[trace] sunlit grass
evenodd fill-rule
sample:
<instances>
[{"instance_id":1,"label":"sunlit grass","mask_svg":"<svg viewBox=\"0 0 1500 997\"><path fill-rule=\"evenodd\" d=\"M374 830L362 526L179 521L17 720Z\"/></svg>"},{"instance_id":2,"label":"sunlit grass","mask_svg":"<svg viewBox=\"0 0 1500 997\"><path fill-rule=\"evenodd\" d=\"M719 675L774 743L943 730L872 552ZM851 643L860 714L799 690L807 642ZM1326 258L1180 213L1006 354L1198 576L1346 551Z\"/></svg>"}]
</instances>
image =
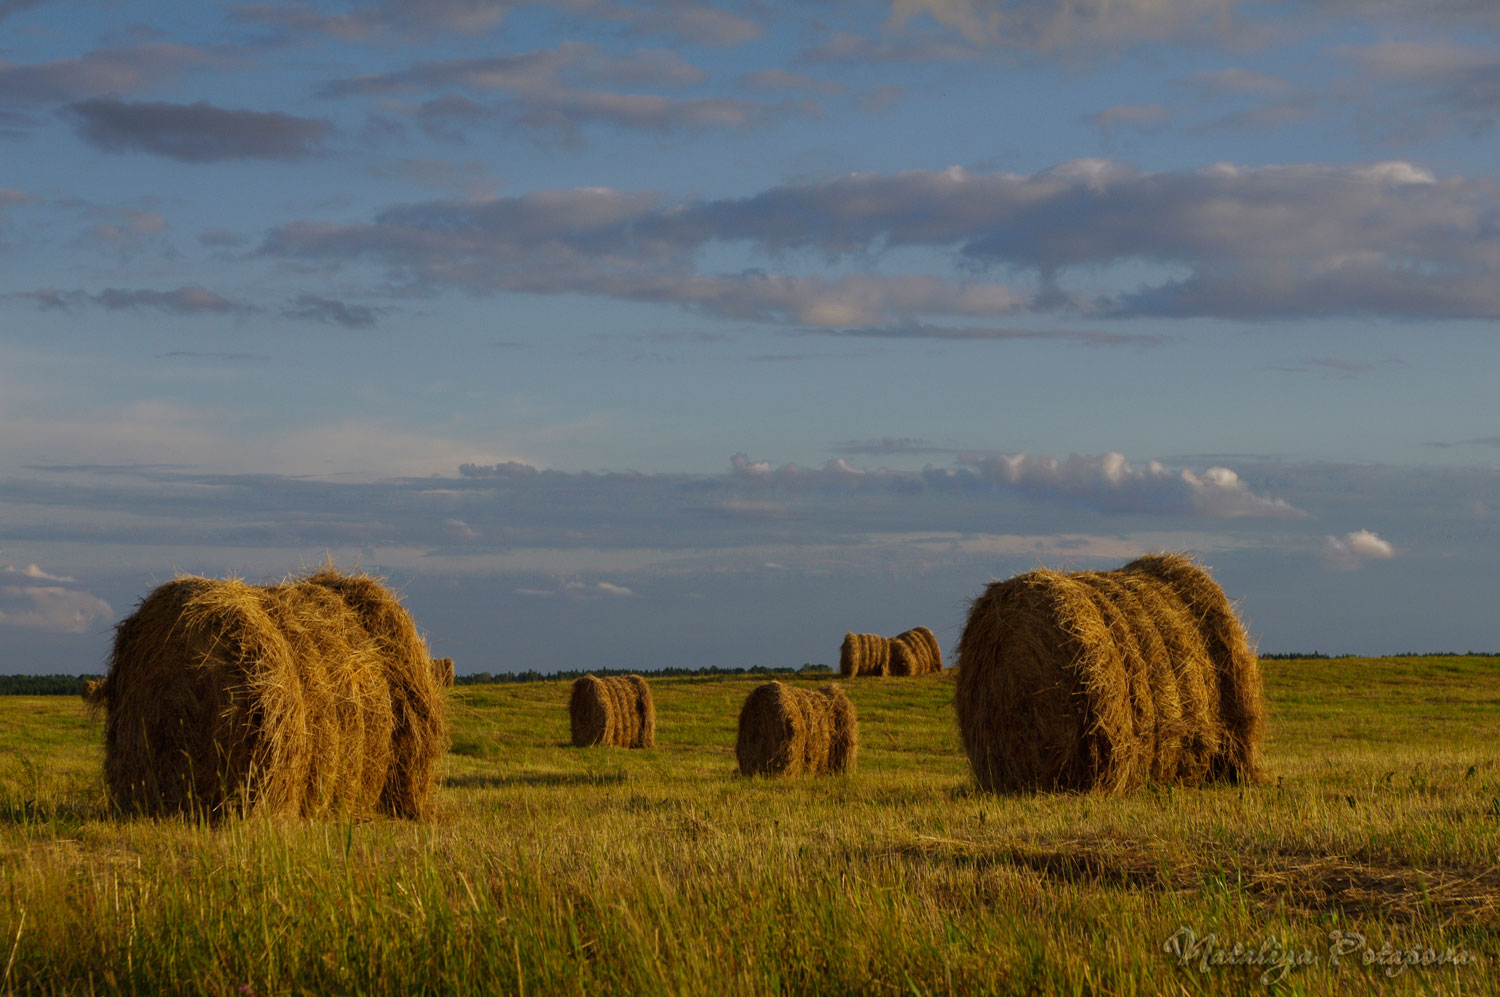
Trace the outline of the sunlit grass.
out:
<instances>
[{"instance_id":1,"label":"sunlit grass","mask_svg":"<svg viewBox=\"0 0 1500 997\"><path fill-rule=\"evenodd\" d=\"M860 768L850 776L784 781L736 777L733 752L737 708L758 679L653 679L660 745L647 751L568 748L565 683L462 687L452 695L455 749L441 770L440 818L432 824L229 821L219 826L109 819L98 777L100 728L74 699L0 698L0 951L6 988L20 992L387 993L1259 993L1264 966L1183 967L1162 946L1181 927L1254 948L1267 939L1319 956L1317 964L1289 969L1275 992L1490 992L1500 952L1500 765L1500 663L1492 659L1268 661L1271 785L1188 790L1156 787L1119 799L1072 795L995 797L973 792L954 726L948 677L845 682L863 723ZM1354 956L1335 970L1327 961L1330 931L1360 931L1370 946L1449 948L1478 962L1387 975Z\"/></svg>"}]
</instances>

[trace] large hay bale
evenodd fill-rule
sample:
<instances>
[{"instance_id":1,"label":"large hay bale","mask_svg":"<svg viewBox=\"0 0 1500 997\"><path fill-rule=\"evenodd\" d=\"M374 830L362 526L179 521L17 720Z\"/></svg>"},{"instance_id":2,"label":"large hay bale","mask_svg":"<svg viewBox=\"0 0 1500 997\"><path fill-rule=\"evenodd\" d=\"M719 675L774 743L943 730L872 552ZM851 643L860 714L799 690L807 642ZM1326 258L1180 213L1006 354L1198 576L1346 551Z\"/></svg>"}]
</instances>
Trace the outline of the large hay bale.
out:
<instances>
[{"instance_id":1,"label":"large hay bale","mask_svg":"<svg viewBox=\"0 0 1500 997\"><path fill-rule=\"evenodd\" d=\"M1256 757L1263 730L1259 666L1244 631L1216 583L1189 559L1180 555L1150 555L1118 571L1070 573L1040 570L991 584L973 604L959 644L955 704L966 751L979 786L993 791L1070 790L1126 791L1149 781L1195 786L1207 779L1254 782L1262 778Z\"/></svg>"},{"instance_id":2,"label":"large hay bale","mask_svg":"<svg viewBox=\"0 0 1500 997\"><path fill-rule=\"evenodd\" d=\"M122 810L152 814L183 812L215 816L234 811L303 815L383 813L415 819L431 810L435 763L448 748L444 707L423 641L405 608L378 580L324 569L307 578L257 587L236 579L179 578L154 589L117 628L106 688L105 777L113 800Z\"/></svg>"},{"instance_id":3,"label":"large hay bale","mask_svg":"<svg viewBox=\"0 0 1500 997\"><path fill-rule=\"evenodd\" d=\"M847 633L841 645L840 656L840 675L847 678L864 675L889 675L891 651L889 639L875 634Z\"/></svg>"},{"instance_id":4,"label":"large hay bale","mask_svg":"<svg viewBox=\"0 0 1500 997\"><path fill-rule=\"evenodd\" d=\"M434 674L435 680L440 687L452 687L455 682L455 671L454 660L450 657L433 658L431 662Z\"/></svg>"},{"instance_id":5,"label":"large hay bale","mask_svg":"<svg viewBox=\"0 0 1500 997\"><path fill-rule=\"evenodd\" d=\"M649 687L642 676L634 675L599 678L590 674L575 680L570 696L569 711L573 744L580 747L596 745L629 748L649 748L655 745L656 713Z\"/></svg>"},{"instance_id":6,"label":"large hay bale","mask_svg":"<svg viewBox=\"0 0 1500 997\"><path fill-rule=\"evenodd\" d=\"M918 676L942 672L942 652L935 635L931 630L925 627L917 627L892 638L889 643L890 653L889 674L895 676Z\"/></svg>"},{"instance_id":7,"label":"large hay bale","mask_svg":"<svg viewBox=\"0 0 1500 997\"><path fill-rule=\"evenodd\" d=\"M754 689L740 711L736 753L741 774L791 775L854 771L858 748L858 719L853 705L838 686L831 685L815 690L798 689L773 680Z\"/></svg>"}]
</instances>

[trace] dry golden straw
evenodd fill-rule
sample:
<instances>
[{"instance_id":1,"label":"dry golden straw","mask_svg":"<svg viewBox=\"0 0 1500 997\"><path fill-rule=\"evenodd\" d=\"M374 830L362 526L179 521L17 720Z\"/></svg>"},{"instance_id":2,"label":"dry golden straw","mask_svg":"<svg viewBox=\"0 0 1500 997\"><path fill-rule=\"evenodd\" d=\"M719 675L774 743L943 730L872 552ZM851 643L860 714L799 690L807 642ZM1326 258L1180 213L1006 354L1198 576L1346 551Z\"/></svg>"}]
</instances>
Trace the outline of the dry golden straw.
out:
<instances>
[{"instance_id":1,"label":"dry golden straw","mask_svg":"<svg viewBox=\"0 0 1500 997\"><path fill-rule=\"evenodd\" d=\"M740 774L793 775L854 771L858 747L858 719L853 705L838 686L830 685L813 691L795 688L774 680L753 690L740 711L736 752Z\"/></svg>"},{"instance_id":2,"label":"dry golden straw","mask_svg":"<svg viewBox=\"0 0 1500 997\"><path fill-rule=\"evenodd\" d=\"M925 627L917 627L890 639L890 655L889 674L896 676L918 676L942 672L942 653L936 637L931 630Z\"/></svg>"},{"instance_id":3,"label":"dry golden straw","mask_svg":"<svg viewBox=\"0 0 1500 997\"><path fill-rule=\"evenodd\" d=\"M92 708L104 705L104 680L100 680L83 680L81 688L81 697L86 704Z\"/></svg>"},{"instance_id":4,"label":"dry golden straw","mask_svg":"<svg viewBox=\"0 0 1500 997\"><path fill-rule=\"evenodd\" d=\"M453 659L449 657L432 658L432 666L437 684L442 687L452 687L455 682L455 668Z\"/></svg>"},{"instance_id":5,"label":"dry golden straw","mask_svg":"<svg viewBox=\"0 0 1500 997\"><path fill-rule=\"evenodd\" d=\"M964 744L979 786L994 791L1076 790L1125 791L1149 782L1195 785L1211 779L1250 783L1263 779L1258 758L1264 727L1260 665L1243 629L1218 584L1186 555L1153 553L1116 571L1069 573L1039 570L991 584L973 604L959 643L955 703Z\"/></svg>"},{"instance_id":6,"label":"dry golden straw","mask_svg":"<svg viewBox=\"0 0 1500 997\"><path fill-rule=\"evenodd\" d=\"M581 747L595 745L628 748L649 748L655 745L656 713L649 687L641 676L634 675L599 678L590 674L575 680L570 696L569 711L573 745Z\"/></svg>"},{"instance_id":7,"label":"dry golden straw","mask_svg":"<svg viewBox=\"0 0 1500 997\"><path fill-rule=\"evenodd\" d=\"M889 675L891 653L890 642L887 638L874 634L847 633L841 646L840 659L840 672L842 677L852 677L864 675Z\"/></svg>"},{"instance_id":8,"label":"dry golden straw","mask_svg":"<svg viewBox=\"0 0 1500 997\"><path fill-rule=\"evenodd\" d=\"M840 674L845 678L874 675L883 676L917 676L942 672L942 651L933 632L925 627L918 627L891 638L870 634L847 633L840 648Z\"/></svg>"},{"instance_id":9,"label":"dry golden straw","mask_svg":"<svg viewBox=\"0 0 1500 997\"><path fill-rule=\"evenodd\" d=\"M411 819L428 815L433 801L434 767L449 746L444 708L424 641L398 599L376 579L325 568L306 578L257 587L235 579L178 578L153 590L118 626L106 685L105 776L112 798L123 811L153 814L180 812L216 817L232 811L309 816L383 813Z\"/></svg>"}]
</instances>

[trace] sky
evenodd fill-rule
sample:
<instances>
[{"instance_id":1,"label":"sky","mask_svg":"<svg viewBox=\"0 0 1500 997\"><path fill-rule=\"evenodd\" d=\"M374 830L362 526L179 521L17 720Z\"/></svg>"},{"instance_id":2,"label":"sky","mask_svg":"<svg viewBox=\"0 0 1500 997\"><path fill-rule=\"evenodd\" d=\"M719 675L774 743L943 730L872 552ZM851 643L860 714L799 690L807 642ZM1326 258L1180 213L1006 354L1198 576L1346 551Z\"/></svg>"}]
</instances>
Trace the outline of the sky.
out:
<instances>
[{"instance_id":1,"label":"sky","mask_svg":"<svg viewBox=\"0 0 1500 997\"><path fill-rule=\"evenodd\" d=\"M102 672L115 626L153 587L182 573L270 582L327 562L385 576L458 672L836 663L843 634L930 626L951 653L970 602L989 581L1037 568L1108 569L1151 550L1189 551L1211 568L1264 652L1500 651L1500 7L1488 0L867 0L847 3L671 0L393 0L335 3L0 0L0 673Z\"/></svg>"}]
</instances>

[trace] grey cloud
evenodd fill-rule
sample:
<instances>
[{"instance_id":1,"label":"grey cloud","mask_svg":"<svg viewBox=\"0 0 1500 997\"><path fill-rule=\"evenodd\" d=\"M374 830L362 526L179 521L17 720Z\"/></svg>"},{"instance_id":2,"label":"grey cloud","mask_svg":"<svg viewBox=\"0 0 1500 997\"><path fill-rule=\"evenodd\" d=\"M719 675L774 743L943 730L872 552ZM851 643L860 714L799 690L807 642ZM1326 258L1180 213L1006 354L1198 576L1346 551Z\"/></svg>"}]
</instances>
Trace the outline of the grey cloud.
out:
<instances>
[{"instance_id":1,"label":"grey cloud","mask_svg":"<svg viewBox=\"0 0 1500 997\"><path fill-rule=\"evenodd\" d=\"M42 5L47 0L0 0L0 21L20 12Z\"/></svg>"},{"instance_id":2,"label":"grey cloud","mask_svg":"<svg viewBox=\"0 0 1500 997\"><path fill-rule=\"evenodd\" d=\"M1447 122L1433 119L1435 113L1448 116L1454 121L1480 127L1491 125L1500 114L1500 59L1492 46L1459 43L1385 42L1364 46L1345 46L1335 50L1337 54L1361 68L1377 83L1411 88L1419 95L1426 110L1396 128L1397 136L1403 131L1417 135L1435 130Z\"/></svg>"},{"instance_id":3,"label":"grey cloud","mask_svg":"<svg viewBox=\"0 0 1500 997\"><path fill-rule=\"evenodd\" d=\"M221 314L245 310L246 306L237 304L200 286L190 285L172 291L134 290L108 288L89 297L107 310L147 308L179 314L212 313Z\"/></svg>"},{"instance_id":4,"label":"grey cloud","mask_svg":"<svg viewBox=\"0 0 1500 997\"><path fill-rule=\"evenodd\" d=\"M79 57L32 64L0 64L0 98L42 103L73 101L105 93L133 93L164 80L172 79L190 68L217 64L223 61L199 49L169 43L153 43L144 45L96 50Z\"/></svg>"},{"instance_id":5,"label":"grey cloud","mask_svg":"<svg viewBox=\"0 0 1500 997\"><path fill-rule=\"evenodd\" d=\"M1317 118L1318 111L1317 102L1305 96L1242 109L1217 117L1193 127L1191 131L1199 134L1219 132L1239 133L1255 130L1270 130L1308 122Z\"/></svg>"},{"instance_id":6,"label":"grey cloud","mask_svg":"<svg viewBox=\"0 0 1500 997\"><path fill-rule=\"evenodd\" d=\"M850 440L832 444L831 449L837 453L853 455L876 456L924 454L955 454L963 452L957 449L936 446L925 439L908 437L883 437L878 439L860 440Z\"/></svg>"},{"instance_id":7,"label":"grey cloud","mask_svg":"<svg viewBox=\"0 0 1500 997\"><path fill-rule=\"evenodd\" d=\"M760 23L742 14L710 4L693 2L689 0L666 0L659 3L634 9L615 7L615 16L629 20L628 33L635 35L671 35L696 44L727 46L743 44L761 38L766 32Z\"/></svg>"},{"instance_id":8,"label":"grey cloud","mask_svg":"<svg viewBox=\"0 0 1500 997\"><path fill-rule=\"evenodd\" d=\"M350 41L366 40L378 34L408 31L444 31L468 34L483 33L495 28L518 4L509 0L387 0L376 3L357 3L347 13L325 14L303 3L287 4L266 3L241 5L232 9L241 20L272 26L296 34L315 32Z\"/></svg>"},{"instance_id":9,"label":"grey cloud","mask_svg":"<svg viewBox=\"0 0 1500 997\"><path fill-rule=\"evenodd\" d=\"M1284 96L1295 90L1294 84L1283 78L1256 71L1232 67L1219 70L1204 70L1182 78L1178 82L1212 96L1242 96L1271 97Z\"/></svg>"},{"instance_id":10,"label":"grey cloud","mask_svg":"<svg viewBox=\"0 0 1500 997\"><path fill-rule=\"evenodd\" d=\"M410 32L449 32L479 36L496 30L511 12L522 7L544 7L553 14L574 15L581 20L617 25L630 36L663 35L696 44L736 45L761 37L765 31L757 21L737 12L711 4L680 0L649 0L637 3L599 2L595 0L565 0L548 4L519 2L515 0L387 0L383 2L357 3L345 13L325 14L302 4L249 3L232 9L240 19L280 29L291 36L314 32L352 41L404 36Z\"/></svg>"},{"instance_id":11,"label":"grey cloud","mask_svg":"<svg viewBox=\"0 0 1500 997\"><path fill-rule=\"evenodd\" d=\"M512 92L522 96L563 89L555 80L564 73L577 82L621 86L650 86L679 87L697 84L707 79L707 73L668 50L638 50L622 56L612 54L596 45L579 42L566 42L553 49L537 50L513 55L423 62L396 72L348 78L325 83L320 92L329 97L383 95L455 88L481 93Z\"/></svg>"},{"instance_id":12,"label":"grey cloud","mask_svg":"<svg viewBox=\"0 0 1500 997\"><path fill-rule=\"evenodd\" d=\"M1117 105L1103 109L1088 116L1086 121L1106 131L1116 126L1153 127L1165 124L1172 119L1172 111L1161 105L1151 104L1149 105Z\"/></svg>"},{"instance_id":13,"label":"grey cloud","mask_svg":"<svg viewBox=\"0 0 1500 997\"><path fill-rule=\"evenodd\" d=\"M81 139L106 152L139 151L188 162L209 162L230 159L292 160L314 155L333 128L328 122L279 113L220 108L203 101L188 105L159 102L128 102L107 98L94 98L69 105L64 112L74 120Z\"/></svg>"},{"instance_id":14,"label":"grey cloud","mask_svg":"<svg viewBox=\"0 0 1500 997\"><path fill-rule=\"evenodd\" d=\"M1240 0L1072 0L1064 5L1049 0L892 0L890 22L899 27L923 13L972 42L1005 46L1049 49L1085 45L1114 48L1134 41L1221 36L1230 26L1230 15L1241 5Z\"/></svg>"},{"instance_id":15,"label":"grey cloud","mask_svg":"<svg viewBox=\"0 0 1500 997\"><path fill-rule=\"evenodd\" d=\"M841 93L845 90L844 85L834 81L821 79L800 73L778 68L768 68L745 73L738 81L744 86L754 89L766 91L797 90L810 92L825 96L830 96Z\"/></svg>"},{"instance_id":16,"label":"grey cloud","mask_svg":"<svg viewBox=\"0 0 1500 997\"><path fill-rule=\"evenodd\" d=\"M245 236L229 230L218 228L211 228L200 231L197 236L198 243L213 248L234 248L246 245L249 240Z\"/></svg>"},{"instance_id":17,"label":"grey cloud","mask_svg":"<svg viewBox=\"0 0 1500 997\"><path fill-rule=\"evenodd\" d=\"M288 318L318 322L356 329L372 328L377 323L378 311L368 306L356 305L312 294L300 294L281 313Z\"/></svg>"},{"instance_id":18,"label":"grey cloud","mask_svg":"<svg viewBox=\"0 0 1500 997\"><path fill-rule=\"evenodd\" d=\"M501 99L490 105L454 93L422 102L418 114L424 130L444 138L462 138L465 130L483 122L498 120L517 126L558 134L576 143L582 124L601 123L629 129L661 131L751 127L781 116L819 113L819 108L804 101L763 102L721 97L686 97L598 88L636 86L681 87L702 82L708 74L670 52L644 49L620 57L588 43L568 42L555 48L506 56L425 62L394 73L369 75L333 81L323 86L323 95L335 97L411 93L453 88L483 95L499 94Z\"/></svg>"},{"instance_id":19,"label":"grey cloud","mask_svg":"<svg viewBox=\"0 0 1500 997\"><path fill-rule=\"evenodd\" d=\"M802 53L801 60L810 63L865 65L873 63L920 63L973 60L981 54L973 46L935 37L904 37L875 41L863 35L846 32L836 32L829 40Z\"/></svg>"},{"instance_id":20,"label":"grey cloud","mask_svg":"<svg viewBox=\"0 0 1500 997\"><path fill-rule=\"evenodd\" d=\"M1243 168L1222 164L1196 171L1143 173L1105 160L1080 160L1029 175L949 170L850 175L820 182L779 186L745 198L667 203L656 195L597 189L546 192L484 201L438 201L390 207L365 226L296 221L271 231L262 250L287 257L382 262L423 283L492 291L575 292L674 303L717 314L829 327L900 325L923 311L950 316L1075 310L1109 316L1319 317L1349 315L1449 318L1500 317L1500 185L1488 179L1442 178L1405 162ZM694 254L712 243L739 243L770 253L813 249L835 258L905 246L948 250L973 267L1000 265L1036 273L1041 294L976 282L959 284L912 276L822 278L757 275L697 275ZM1125 263L1171 267L1187 273L1124 292L1093 293L1064 285L1067 275Z\"/></svg>"},{"instance_id":21,"label":"grey cloud","mask_svg":"<svg viewBox=\"0 0 1500 997\"><path fill-rule=\"evenodd\" d=\"M67 291L52 289L10 293L4 297L28 301L45 310L68 310L90 304L111 311L149 309L177 315L246 313L253 310L250 306L235 302L198 285L187 285L171 291L107 288L95 293L78 290Z\"/></svg>"},{"instance_id":22,"label":"grey cloud","mask_svg":"<svg viewBox=\"0 0 1500 997\"><path fill-rule=\"evenodd\" d=\"M159 359L203 360L221 362L246 363L264 363L271 359L269 355L231 352L207 352L184 350L175 350L155 355Z\"/></svg>"},{"instance_id":23,"label":"grey cloud","mask_svg":"<svg viewBox=\"0 0 1500 997\"><path fill-rule=\"evenodd\" d=\"M1112 332L1097 330L1003 328L987 327L961 327L903 323L876 327L828 329L806 329L807 332L857 337L926 339L969 342L999 342L1033 340L1067 341L1089 346L1118 346L1153 347L1167 344L1169 337L1157 334Z\"/></svg>"}]
</instances>

